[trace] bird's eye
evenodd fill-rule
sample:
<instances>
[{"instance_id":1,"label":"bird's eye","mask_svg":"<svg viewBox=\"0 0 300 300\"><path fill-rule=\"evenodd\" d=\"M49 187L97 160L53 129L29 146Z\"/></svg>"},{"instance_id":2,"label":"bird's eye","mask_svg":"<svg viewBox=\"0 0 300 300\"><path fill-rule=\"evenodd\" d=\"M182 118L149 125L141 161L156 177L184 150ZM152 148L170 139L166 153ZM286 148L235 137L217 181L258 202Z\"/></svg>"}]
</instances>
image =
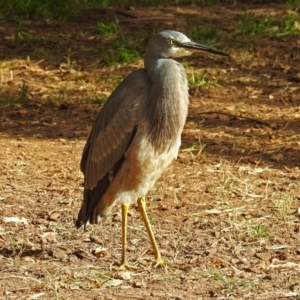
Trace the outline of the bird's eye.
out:
<instances>
[{"instance_id":1,"label":"bird's eye","mask_svg":"<svg viewBox=\"0 0 300 300\"><path fill-rule=\"evenodd\" d=\"M171 45L174 45L175 44L175 40L171 39L170 42Z\"/></svg>"}]
</instances>

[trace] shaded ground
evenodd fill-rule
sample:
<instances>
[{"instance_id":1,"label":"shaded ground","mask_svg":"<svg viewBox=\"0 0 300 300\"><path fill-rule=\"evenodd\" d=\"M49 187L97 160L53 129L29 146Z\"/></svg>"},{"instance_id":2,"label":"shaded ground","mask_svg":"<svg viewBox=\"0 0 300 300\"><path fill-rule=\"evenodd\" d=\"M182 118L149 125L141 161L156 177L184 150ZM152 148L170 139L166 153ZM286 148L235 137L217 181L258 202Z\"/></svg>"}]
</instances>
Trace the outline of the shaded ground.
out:
<instances>
[{"instance_id":1,"label":"shaded ground","mask_svg":"<svg viewBox=\"0 0 300 300\"><path fill-rule=\"evenodd\" d=\"M231 36L245 7L229 6L225 7L213 6L196 9L188 7L168 7L127 10L118 8L86 11L82 16L62 23L51 21L29 21L24 23L24 31L34 36L29 40L16 40L16 22L8 19L1 28L0 63L1 100L0 125L1 164L0 191L0 296L4 299L240 299L298 299L300 294L300 193L299 182L300 128L300 49L299 35L280 36L240 37ZM124 35L144 34L146 38L159 29L174 28L187 33L191 22L214 22L221 30L216 40L218 47L231 52L233 59L198 56L187 59L189 77L192 72L200 73L207 69L207 83L202 87L191 86L191 100L188 119L183 135L183 146L179 157L164 174L148 197L149 212L162 253L174 266L167 270L154 268L151 264L154 256L137 208L133 206L129 221L129 260L138 267L138 272L122 272L117 267L121 254L121 224L120 207L116 206L111 218L100 226L90 226L86 232L74 229L74 221L82 200L82 176L79 170L79 162L84 144L103 96L107 96L121 78L137 67L142 67L142 61L111 67L103 65L105 57L96 50L104 44L108 50L111 40L96 35L93 27L99 19L114 20L114 16L118 17ZM275 5L271 8L258 5L247 7L255 14L271 15L278 18L288 10L287 6ZM139 46L142 50L148 39L144 38ZM10 217L20 217L18 222Z\"/></svg>"}]
</instances>

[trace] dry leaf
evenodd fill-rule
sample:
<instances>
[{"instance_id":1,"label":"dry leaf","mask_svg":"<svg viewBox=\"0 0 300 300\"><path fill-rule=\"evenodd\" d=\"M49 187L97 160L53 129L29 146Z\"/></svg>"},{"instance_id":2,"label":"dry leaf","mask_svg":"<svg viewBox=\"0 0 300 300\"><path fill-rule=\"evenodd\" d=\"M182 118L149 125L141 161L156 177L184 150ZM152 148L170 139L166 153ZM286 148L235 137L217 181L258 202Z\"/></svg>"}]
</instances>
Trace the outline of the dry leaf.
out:
<instances>
[{"instance_id":1,"label":"dry leaf","mask_svg":"<svg viewBox=\"0 0 300 300\"><path fill-rule=\"evenodd\" d=\"M108 255L108 252L106 248L98 247L94 250L93 254L97 257L104 257Z\"/></svg>"},{"instance_id":2,"label":"dry leaf","mask_svg":"<svg viewBox=\"0 0 300 300\"><path fill-rule=\"evenodd\" d=\"M102 240L98 237L96 236L90 236L90 241L97 244L103 244Z\"/></svg>"},{"instance_id":3,"label":"dry leaf","mask_svg":"<svg viewBox=\"0 0 300 300\"><path fill-rule=\"evenodd\" d=\"M30 296L25 299L27 300L33 300L41 297L45 295L45 293L41 292L43 293L38 293Z\"/></svg>"},{"instance_id":4,"label":"dry leaf","mask_svg":"<svg viewBox=\"0 0 300 300\"><path fill-rule=\"evenodd\" d=\"M59 219L60 215L60 213L54 213L49 216L49 220L53 221L57 221Z\"/></svg>"},{"instance_id":5,"label":"dry leaf","mask_svg":"<svg viewBox=\"0 0 300 300\"><path fill-rule=\"evenodd\" d=\"M113 286L115 287L121 285L123 282L123 280L117 279L113 279L109 281L106 283L106 286Z\"/></svg>"},{"instance_id":6,"label":"dry leaf","mask_svg":"<svg viewBox=\"0 0 300 300\"><path fill-rule=\"evenodd\" d=\"M4 222L9 223L9 222L18 223L28 224L28 219L27 219L23 217L22 218L18 217L4 217Z\"/></svg>"},{"instance_id":7,"label":"dry leaf","mask_svg":"<svg viewBox=\"0 0 300 300\"><path fill-rule=\"evenodd\" d=\"M121 272L117 272L114 277L117 279L128 280L132 279L131 278L131 273L128 271L119 271Z\"/></svg>"}]
</instances>

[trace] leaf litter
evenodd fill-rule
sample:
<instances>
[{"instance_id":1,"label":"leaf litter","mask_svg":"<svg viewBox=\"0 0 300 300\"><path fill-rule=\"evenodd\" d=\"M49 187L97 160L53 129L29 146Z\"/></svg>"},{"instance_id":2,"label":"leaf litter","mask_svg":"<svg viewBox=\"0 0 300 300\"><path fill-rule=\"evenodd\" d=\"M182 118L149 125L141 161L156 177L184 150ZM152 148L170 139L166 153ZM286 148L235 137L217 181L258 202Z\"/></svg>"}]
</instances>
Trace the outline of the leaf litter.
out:
<instances>
[{"instance_id":1,"label":"leaf litter","mask_svg":"<svg viewBox=\"0 0 300 300\"><path fill-rule=\"evenodd\" d=\"M22 298L27 299L123 299L135 297L139 299L200 299L219 298L255 299L298 298L300 291L300 251L299 126L300 113L299 56L286 53L286 43L293 49L298 49L297 35L278 38L263 37L249 41L225 39L221 36L218 41L223 49L228 47L234 59L227 61L205 57L188 59L188 63L199 72L209 66L208 76L220 82L219 86L192 88L189 115L183 135L181 152L178 159L166 171L148 196L148 210L162 254L171 265L166 269L154 269L152 249L136 206L133 206L129 221L128 258L139 269L135 272L123 272L118 269L121 253L121 226L120 207L116 206L111 217L100 226L88 226L86 232L74 229L74 223L82 198L82 176L79 170L79 162L86 138L99 107L92 103L91 96L109 95L114 85L103 83L102 78L110 74L121 77L142 64L114 67L88 67L99 58L91 51L83 51L96 48L90 39L81 39L78 28L89 28L91 20L79 19L64 22L62 29L76 37L76 43L57 40L57 30L49 22L40 27L48 38L58 45L53 51L53 58L34 59L26 56L30 53L30 44L12 48L10 39L3 39L2 47L10 47L9 67L2 66L0 73L2 99L6 99L0 111L1 178L0 218L0 295L10 299ZM225 7L217 5L190 11L188 7L166 7L172 18L168 21L172 28L184 28L186 15L192 18L217 18L224 29L234 27L240 7ZM125 30L131 33L136 30L136 22L127 22L119 16ZM70 67L60 53L67 53L71 47L74 64ZM164 30L166 23L143 20L143 26L155 26ZM1 35L13 36L14 22L7 20L7 33L2 31ZM162 8L149 8L148 15L156 16L162 14ZM279 15L283 13L280 4L271 8ZM133 12L143 17L143 9L137 6Z\"/></svg>"}]
</instances>

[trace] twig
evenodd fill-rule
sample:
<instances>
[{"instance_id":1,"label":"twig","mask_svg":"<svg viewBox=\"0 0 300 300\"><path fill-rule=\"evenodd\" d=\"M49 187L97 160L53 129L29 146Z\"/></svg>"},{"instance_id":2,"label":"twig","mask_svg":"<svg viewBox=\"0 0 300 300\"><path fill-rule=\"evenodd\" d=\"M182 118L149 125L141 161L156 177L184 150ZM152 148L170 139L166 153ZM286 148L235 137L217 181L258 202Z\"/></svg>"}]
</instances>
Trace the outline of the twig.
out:
<instances>
[{"instance_id":1,"label":"twig","mask_svg":"<svg viewBox=\"0 0 300 300\"><path fill-rule=\"evenodd\" d=\"M203 112L198 113L201 114L221 114L226 115L231 117L240 118L256 122L257 123L265 125L269 127L271 127L271 126L268 122L258 119L250 117L238 115L233 114L221 111L205 111Z\"/></svg>"},{"instance_id":2,"label":"twig","mask_svg":"<svg viewBox=\"0 0 300 300\"><path fill-rule=\"evenodd\" d=\"M147 21L145 22L150 21L160 21L173 20L176 18L172 16L173 17L143 17L137 18L137 17L133 19L128 20L124 19L119 20L119 22L137 21L138 22Z\"/></svg>"},{"instance_id":3,"label":"twig","mask_svg":"<svg viewBox=\"0 0 300 300\"><path fill-rule=\"evenodd\" d=\"M277 299L291 297L295 297L299 296L299 293L297 292L288 292L286 293L267 293L259 295L256 295L255 299ZM248 294L250 295L244 295L244 298L253 298L253 294Z\"/></svg>"},{"instance_id":4,"label":"twig","mask_svg":"<svg viewBox=\"0 0 300 300\"><path fill-rule=\"evenodd\" d=\"M11 276L5 276L0 278L3 279L16 278L26 280L31 280L41 283L41 280L36 279L31 277L20 276L14 275L9 275Z\"/></svg>"},{"instance_id":5,"label":"twig","mask_svg":"<svg viewBox=\"0 0 300 300\"><path fill-rule=\"evenodd\" d=\"M133 18L131 19L136 19L137 17L135 15L123 10L118 9L117 11L116 9L116 13L120 14L126 17Z\"/></svg>"},{"instance_id":6,"label":"twig","mask_svg":"<svg viewBox=\"0 0 300 300\"><path fill-rule=\"evenodd\" d=\"M172 20L176 17L172 16L168 16L160 17L162 16L146 17L139 17L127 11L121 10L116 10L116 13L130 18L130 20L122 19L124 20L119 20L119 22L134 21L139 21L137 22L144 21L159 21Z\"/></svg>"}]
</instances>

